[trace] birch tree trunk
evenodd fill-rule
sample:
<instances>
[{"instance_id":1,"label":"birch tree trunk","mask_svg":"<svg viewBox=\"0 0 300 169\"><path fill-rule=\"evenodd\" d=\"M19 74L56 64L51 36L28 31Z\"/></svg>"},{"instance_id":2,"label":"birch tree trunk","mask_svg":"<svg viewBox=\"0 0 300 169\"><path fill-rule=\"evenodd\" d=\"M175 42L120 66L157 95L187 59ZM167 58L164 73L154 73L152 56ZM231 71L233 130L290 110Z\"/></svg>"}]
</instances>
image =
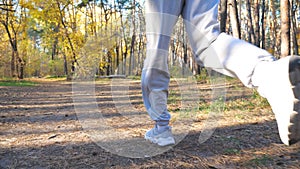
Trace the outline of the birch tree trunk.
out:
<instances>
[{"instance_id":1,"label":"birch tree trunk","mask_svg":"<svg viewBox=\"0 0 300 169\"><path fill-rule=\"evenodd\" d=\"M289 16L290 11L290 7L289 0L280 0L281 22L281 57L285 57L289 55L290 53L290 14Z\"/></svg>"},{"instance_id":2,"label":"birch tree trunk","mask_svg":"<svg viewBox=\"0 0 300 169\"><path fill-rule=\"evenodd\" d=\"M240 39L241 38L241 34L240 25L238 13L237 4L236 0L230 0L230 16L231 20L230 18L232 28L233 36Z\"/></svg>"}]
</instances>

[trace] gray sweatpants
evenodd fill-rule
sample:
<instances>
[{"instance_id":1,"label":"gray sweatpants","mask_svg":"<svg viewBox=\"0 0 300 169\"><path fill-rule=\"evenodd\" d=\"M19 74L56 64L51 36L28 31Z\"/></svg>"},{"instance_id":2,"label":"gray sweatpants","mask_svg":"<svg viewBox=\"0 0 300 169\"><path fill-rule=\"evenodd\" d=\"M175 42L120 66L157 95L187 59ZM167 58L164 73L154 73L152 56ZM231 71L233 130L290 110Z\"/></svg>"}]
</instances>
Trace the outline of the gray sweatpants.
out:
<instances>
[{"instance_id":1,"label":"gray sweatpants","mask_svg":"<svg viewBox=\"0 0 300 169\"><path fill-rule=\"evenodd\" d=\"M145 4L146 16L147 53L142 74L142 91L144 104L152 120L156 121L156 124L164 126L169 124L170 115L167 109L167 101L170 76L168 69L168 54L171 34L178 18L181 15L184 21L188 35L197 63L206 67L222 73L226 75L239 78L245 86L250 87L256 86L251 80L255 67L260 61L275 61L274 57L266 51L259 48L244 41L232 37L224 33L220 33L218 19L218 6L219 0L146 0Z\"/></svg>"}]
</instances>

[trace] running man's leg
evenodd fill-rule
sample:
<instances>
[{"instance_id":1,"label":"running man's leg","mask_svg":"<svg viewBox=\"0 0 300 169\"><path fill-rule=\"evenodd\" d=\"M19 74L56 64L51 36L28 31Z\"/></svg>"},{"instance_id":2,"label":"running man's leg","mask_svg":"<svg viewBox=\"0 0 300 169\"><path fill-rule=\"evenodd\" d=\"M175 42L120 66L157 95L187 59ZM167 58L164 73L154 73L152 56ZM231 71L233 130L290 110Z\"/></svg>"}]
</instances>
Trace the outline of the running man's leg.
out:
<instances>
[{"instance_id":1,"label":"running man's leg","mask_svg":"<svg viewBox=\"0 0 300 169\"><path fill-rule=\"evenodd\" d=\"M202 64L207 67L227 75L239 78L246 87L257 87L259 92L262 96L266 97L271 106L277 121L280 137L283 143L290 145L300 140L300 72L300 57L289 57L275 61L274 57L266 51L239 39L236 39L224 33L219 34L219 28L217 19L218 7L218 0L186 0L185 6L183 12L183 17L185 21L191 44L199 64Z\"/></svg>"},{"instance_id":2,"label":"running man's leg","mask_svg":"<svg viewBox=\"0 0 300 169\"><path fill-rule=\"evenodd\" d=\"M179 0L146 0L145 4L146 12L146 21L147 49L146 59L144 63L142 74L142 92L144 104L152 120L156 121L156 125L168 127L170 115L167 109L167 102L168 90L170 78L167 61L171 34L174 26L181 12L183 1Z\"/></svg>"},{"instance_id":3,"label":"running man's leg","mask_svg":"<svg viewBox=\"0 0 300 169\"><path fill-rule=\"evenodd\" d=\"M209 1L203 0L187 0L183 11L183 15L187 29L188 35L198 63L214 70L229 76L238 77L247 87L252 87L251 78L255 67L259 62L264 60L269 61L274 61L274 57L266 51L246 42L223 33L220 34L218 18L218 6L219 0L213 0Z\"/></svg>"}]
</instances>

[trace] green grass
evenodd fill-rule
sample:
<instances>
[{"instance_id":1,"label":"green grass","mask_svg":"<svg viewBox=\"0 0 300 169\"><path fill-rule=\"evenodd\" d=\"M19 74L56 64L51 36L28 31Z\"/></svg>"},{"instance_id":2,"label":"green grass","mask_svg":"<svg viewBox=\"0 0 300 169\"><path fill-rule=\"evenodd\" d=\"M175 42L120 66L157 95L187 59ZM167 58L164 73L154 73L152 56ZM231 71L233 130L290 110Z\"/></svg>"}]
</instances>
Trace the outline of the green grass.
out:
<instances>
[{"instance_id":1,"label":"green grass","mask_svg":"<svg viewBox=\"0 0 300 169\"><path fill-rule=\"evenodd\" d=\"M233 148L228 148L224 150L224 153L227 155L237 155L241 153L241 151L237 149Z\"/></svg>"},{"instance_id":2,"label":"green grass","mask_svg":"<svg viewBox=\"0 0 300 169\"><path fill-rule=\"evenodd\" d=\"M259 95L258 92L254 91L252 95L250 96L241 97L233 100L227 100L226 103L225 110L227 111L234 110L238 110L247 111L254 110L257 108L265 108L269 106L269 104L267 100Z\"/></svg>"},{"instance_id":3,"label":"green grass","mask_svg":"<svg viewBox=\"0 0 300 169\"><path fill-rule=\"evenodd\" d=\"M28 81L24 80L0 80L0 86L18 86L22 87L27 86L34 86L38 84L37 82Z\"/></svg>"},{"instance_id":4,"label":"green grass","mask_svg":"<svg viewBox=\"0 0 300 169\"><path fill-rule=\"evenodd\" d=\"M141 80L141 76L129 76L126 78L133 80Z\"/></svg>"},{"instance_id":5,"label":"green grass","mask_svg":"<svg viewBox=\"0 0 300 169\"><path fill-rule=\"evenodd\" d=\"M49 79L53 79L62 78L66 78L68 76L59 76L53 75L49 75L44 78Z\"/></svg>"},{"instance_id":6,"label":"green grass","mask_svg":"<svg viewBox=\"0 0 300 169\"><path fill-rule=\"evenodd\" d=\"M259 156L252 159L246 163L246 165L251 166L262 166L266 165L271 162L273 161L271 157L268 155L261 155L263 156Z\"/></svg>"}]
</instances>

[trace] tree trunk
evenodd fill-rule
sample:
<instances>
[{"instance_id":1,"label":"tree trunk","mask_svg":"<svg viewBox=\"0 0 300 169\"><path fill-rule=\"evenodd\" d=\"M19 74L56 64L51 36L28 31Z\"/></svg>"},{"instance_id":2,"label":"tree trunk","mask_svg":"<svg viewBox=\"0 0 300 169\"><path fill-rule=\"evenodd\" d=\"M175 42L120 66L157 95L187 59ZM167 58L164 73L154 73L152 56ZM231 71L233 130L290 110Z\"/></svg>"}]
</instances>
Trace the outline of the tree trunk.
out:
<instances>
[{"instance_id":1,"label":"tree trunk","mask_svg":"<svg viewBox=\"0 0 300 169\"><path fill-rule=\"evenodd\" d=\"M231 20L230 18L232 28L233 36L240 39L241 37L240 23L238 17L239 19L238 13L237 4L236 0L230 0L230 14Z\"/></svg>"},{"instance_id":2,"label":"tree trunk","mask_svg":"<svg viewBox=\"0 0 300 169\"><path fill-rule=\"evenodd\" d=\"M122 17L122 13L120 10L121 26L122 33L124 44L124 50L123 48L123 44L121 39L121 50L123 58L123 69L122 73L125 75L126 75L126 71L127 61L128 46L126 36L125 27L126 27L123 21Z\"/></svg>"},{"instance_id":3,"label":"tree trunk","mask_svg":"<svg viewBox=\"0 0 300 169\"><path fill-rule=\"evenodd\" d=\"M17 70L16 65L16 58L15 53L16 52L12 51L11 62L11 77L17 77L16 68Z\"/></svg>"},{"instance_id":4,"label":"tree trunk","mask_svg":"<svg viewBox=\"0 0 300 169\"><path fill-rule=\"evenodd\" d=\"M113 73L119 74L120 72L119 68L120 68L119 62L120 54L119 47L120 49L120 47L118 43L118 39L116 39L116 48L115 46L116 56L115 60L116 64L115 62L116 66L116 71L118 71Z\"/></svg>"},{"instance_id":5,"label":"tree trunk","mask_svg":"<svg viewBox=\"0 0 300 169\"><path fill-rule=\"evenodd\" d=\"M259 13L260 5L259 0L254 0L254 14L255 30L255 45L259 47L260 45L260 11Z\"/></svg>"},{"instance_id":6,"label":"tree trunk","mask_svg":"<svg viewBox=\"0 0 300 169\"><path fill-rule=\"evenodd\" d=\"M64 63L64 72L67 77L69 77L68 66L67 58L65 53L63 52L62 51Z\"/></svg>"},{"instance_id":7,"label":"tree trunk","mask_svg":"<svg viewBox=\"0 0 300 169\"><path fill-rule=\"evenodd\" d=\"M247 10L248 22L249 34L248 41L251 43L255 43L256 41L255 35L254 33L253 22L252 18L251 5L250 0L247 0Z\"/></svg>"},{"instance_id":8,"label":"tree trunk","mask_svg":"<svg viewBox=\"0 0 300 169\"><path fill-rule=\"evenodd\" d=\"M69 33L68 31L68 27L65 22L64 19L63 11L64 10L60 9L60 2L57 0L56 0L56 4L59 11L60 21L63 26L65 35L67 39L70 46L73 59L71 63L72 63L71 70L72 72L70 73L74 73L75 71L76 63L78 66L77 58L74 46Z\"/></svg>"},{"instance_id":9,"label":"tree trunk","mask_svg":"<svg viewBox=\"0 0 300 169\"><path fill-rule=\"evenodd\" d=\"M17 55L19 59L17 60L19 60L19 64L17 65L19 65L19 69L18 78L20 79L24 79L24 75L25 63L22 58L18 56L18 52Z\"/></svg>"},{"instance_id":10,"label":"tree trunk","mask_svg":"<svg viewBox=\"0 0 300 169\"><path fill-rule=\"evenodd\" d=\"M52 46L52 49L51 60L54 60L56 55L58 54L57 46L58 44L58 38L59 37L55 36ZM59 26L60 28L59 24L55 27L54 32L55 33L57 34L59 31Z\"/></svg>"},{"instance_id":11,"label":"tree trunk","mask_svg":"<svg viewBox=\"0 0 300 169\"><path fill-rule=\"evenodd\" d=\"M12 1L10 1L5 3L6 7L7 10L3 12L4 16L3 15L3 20L0 21L4 27L7 34L12 51L11 60L11 77L18 77L18 54L17 41L16 36L17 34L14 28L14 24L12 20L10 12L14 12L13 7ZM1 20L2 18L2 16L1 15Z\"/></svg>"},{"instance_id":12,"label":"tree trunk","mask_svg":"<svg viewBox=\"0 0 300 169\"><path fill-rule=\"evenodd\" d=\"M131 42L129 63L129 72L128 70L129 75L132 75L132 72L135 64L134 63L135 46L136 34L135 16L135 0L133 0L132 3L132 8L133 6L132 13L132 22L133 30Z\"/></svg>"},{"instance_id":13,"label":"tree trunk","mask_svg":"<svg viewBox=\"0 0 300 169\"><path fill-rule=\"evenodd\" d=\"M227 0L221 0L220 5L220 30L221 32L225 32L226 31L226 27L227 13Z\"/></svg>"},{"instance_id":14,"label":"tree trunk","mask_svg":"<svg viewBox=\"0 0 300 169\"><path fill-rule=\"evenodd\" d=\"M290 14L289 16L290 11L290 7L289 0L280 0L280 4L281 18L281 57L285 57L289 55L290 53Z\"/></svg>"},{"instance_id":15,"label":"tree trunk","mask_svg":"<svg viewBox=\"0 0 300 169\"><path fill-rule=\"evenodd\" d=\"M9 27L8 23L3 23L4 26L6 30L6 32L9 38L9 41L11 45L12 50L11 67L11 76L13 77L24 78L18 73L20 72L19 68L19 64L22 64L24 63L22 59L19 57L17 44L17 40L16 38L17 34L14 30L13 27L13 37L9 28ZM22 65L21 69L22 68L24 68L24 65Z\"/></svg>"},{"instance_id":16,"label":"tree trunk","mask_svg":"<svg viewBox=\"0 0 300 169\"><path fill-rule=\"evenodd\" d=\"M270 6L271 14L272 14L270 18L270 23L271 21L270 25L271 29L270 27L270 45L271 43L270 47L272 51L271 55L275 55L275 51L277 47L276 44L276 24L277 26L276 21L276 15L275 2L273 0L271 1L270 2Z\"/></svg>"},{"instance_id":17,"label":"tree trunk","mask_svg":"<svg viewBox=\"0 0 300 169\"><path fill-rule=\"evenodd\" d=\"M265 0L262 0L262 4L261 9L262 10L261 14L262 12L261 21L262 26L260 27L262 27L261 32L261 45L260 47L264 49L265 49Z\"/></svg>"},{"instance_id":18,"label":"tree trunk","mask_svg":"<svg viewBox=\"0 0 300 169\"><path fill-rule=\"evenodd\" d=\"M297 19L296 12L298 7L295 1L293 0L291 2L291 7L295 6L295 8L291 8L291 27L292 32L291 37L292 41L291 45L292 43L292 48L291 52L293 52L290 54L294 55L298 55L299 54L299 50L297 36L297 22L296 17Z\"/></svg>"}]
</instances>

